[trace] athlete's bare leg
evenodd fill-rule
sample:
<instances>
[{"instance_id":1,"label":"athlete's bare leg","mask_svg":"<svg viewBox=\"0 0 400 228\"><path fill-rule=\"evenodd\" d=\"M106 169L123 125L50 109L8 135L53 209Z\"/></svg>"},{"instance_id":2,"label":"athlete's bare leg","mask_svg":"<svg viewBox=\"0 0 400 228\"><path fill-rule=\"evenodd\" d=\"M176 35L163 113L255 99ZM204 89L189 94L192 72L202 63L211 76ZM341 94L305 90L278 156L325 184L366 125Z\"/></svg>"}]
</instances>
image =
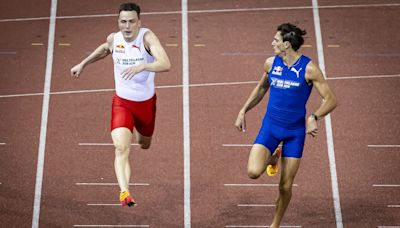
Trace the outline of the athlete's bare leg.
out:
<instances>
[{"instance_id":1,"label":"athlete's bare leg","mask_svg":"<svg viewBox=\"0 0 400 228\"><path fill-rule=\"evenodd\" d=\"M248 176L253 179L256 179L264 173L268 165L273 164L271 165L275 165L279 160L279 156L275 153L271 156L270 154L271 154L268 148L261 144L254 144L250 152L249 157L247 171L248 169Z\"/></svg>"},{"instance_id":2,"label":"athlete's bare leg","mask_svg":"<svg viewBox=\"0 0 400 228\"><path fill-rule=\"evenodd\" d=\"M279 228L282 218L289 203L291 199L292 193L292 187L294 180L296 174L300 165L301 158L287 158L283 157L281 161L282 166L282 170L280 182L279 187L279 196L276 202L276 208L274 217L272 223L270 227L273 228Z\"/></svg>"},{"instance_id":3,"label":"athlete's bare leg","mask_svg":"<svg viewBox=\"0 0 400 228\"><path fill-rule=\"evenodd\" d=\"M141 148L144 149L149 149L151 144L152 138L152 136L145 136L141 135L138 131L135 130L136 136L137 141Z\"/></svg>"},{"instance_id":4,"label":"athlete's bare leg","mask_svg":"<svg viewBox=\"0 0 400 228\"><path fill-rule=\"evenodd\" d=\"M115 149L115 159L114 163L115 171L118 182L121 192L125 191L129 191L129 182L131 171L129 161L129 156L130 148L132 137L131 131L127 128L122 127L112 130L111 134L113 142Z\"/></svg>"},{"instance_id":5,"label":"athlete's bare leg","mask_svg":"<svg viewBox=\"0 0 400 228\"><path fill-rule=\"evenodd\" d=\"M265 172L267 166L267 162L265 161L269 160L270 154L271 154L269 150L264 146L260 144L254 144L251 150L250 149L248 164L247 168L248 176L253 179L257 179L260 176Z\"/></svg>"}]
</instances>

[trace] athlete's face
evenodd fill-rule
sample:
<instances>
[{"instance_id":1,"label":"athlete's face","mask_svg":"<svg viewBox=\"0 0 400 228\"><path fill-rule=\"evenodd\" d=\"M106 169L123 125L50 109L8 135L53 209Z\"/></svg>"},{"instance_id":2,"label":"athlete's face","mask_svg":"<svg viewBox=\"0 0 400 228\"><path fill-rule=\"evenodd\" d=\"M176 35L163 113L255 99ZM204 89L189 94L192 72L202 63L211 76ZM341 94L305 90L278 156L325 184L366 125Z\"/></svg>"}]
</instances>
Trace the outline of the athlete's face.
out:
<instances>
[{"instance_id":1,"label":"athlete's face","mask_svg":"<svg viewBox=\"0 0 400 228\"><path fill-rule=\"evenodd\" d=\"M290 42L283 42L283 39L279 30L275 35L273 40L272 42L272 46L276 55L280 55L286 52L286 51L288 47L288 43Z\"/></svg>"},{"instance_id":2,"label":"athlete's face","mask_svg":"<svg viewBox=\"0 0 400 228\"><path fill-rule=\"evenodd\" d=\"M119 28L122 33L125 40L129 42L134 40L136 37L138 33L139 29L141 25L141 22L136 11L121 11L119 15L118 24Z\"/></svg>"}]
</instances>

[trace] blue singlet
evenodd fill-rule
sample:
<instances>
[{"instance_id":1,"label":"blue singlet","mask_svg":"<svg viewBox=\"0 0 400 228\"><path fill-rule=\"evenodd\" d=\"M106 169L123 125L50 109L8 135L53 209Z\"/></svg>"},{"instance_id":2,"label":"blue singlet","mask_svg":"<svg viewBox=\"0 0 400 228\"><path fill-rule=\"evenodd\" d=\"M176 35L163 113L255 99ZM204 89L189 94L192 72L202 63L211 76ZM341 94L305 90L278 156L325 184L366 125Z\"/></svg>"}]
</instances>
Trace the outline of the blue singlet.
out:
<instances>
[{"instance_id":1,"label":"blue singlet","mask_svg":"<svg viewBox=\"0 0 400 228\"><path fill-rule=\"evenodd\" d=\"M312 89L312 85L307 82L305 78L305 74L307 65L311 60L302 54L297 61L290 67L285 66L282 57L276 56L268 76L268 81L270 85L270 93L267 110L263 120L263 124L255 141L254 144L261 144L268 148L272 154L280 143L283 142L282 157L290 157L301 158L303 150L305 137L305 126L306 104Z\"/></svg>"}]
</instances>

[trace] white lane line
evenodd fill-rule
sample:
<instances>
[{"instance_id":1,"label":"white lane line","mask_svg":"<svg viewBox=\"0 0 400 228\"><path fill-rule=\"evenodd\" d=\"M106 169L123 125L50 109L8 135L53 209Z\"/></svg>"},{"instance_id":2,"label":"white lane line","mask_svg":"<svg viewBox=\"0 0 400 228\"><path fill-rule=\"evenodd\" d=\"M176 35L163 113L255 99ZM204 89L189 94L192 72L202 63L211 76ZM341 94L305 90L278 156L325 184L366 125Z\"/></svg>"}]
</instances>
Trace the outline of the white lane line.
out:
<instances>
[{"instance_id":1,"label":"white lane line","mask_svg":"<svg viewBox=\"0 0 400 228\"><path fill-rule=\"evenodd\" d=\"M231 228L268 228L271 226L263 225L227 225L224 227ZM300 228L303 226L294 226L286 225L282 225L279 227L286 228Z\"/></svg>"},{"instance_id":2,"label":"white lane line","mask_svg":"<svg viewBox=\"0 0 400 228\"><path fill-rule=\"evenodd\" d=\"M83 93L92 92L90 93L97 92L112 92L116 90L114 89L96 89L94 90L83 90L73 91L69 91L53 92L52 95L57 95L68 94Z\"/></svg>"},{"instance_id":3,"label":"white lane line","mask_svg":"<svg viewBox=\"0 0 400 228\"><path fill-rule=\"evenodd\" d=\"M36 173L35 190L33 210L32 221L32 228L38 228L39 226L40 208L43 177L44 162L45 154L45 150L47 131L47 126L49 107L50 92L53 60L54 45L55 31L56 22L57 4L57 0L52 0L51 3L50 16L49 27L48 40L47 55L45 76L42 108L41 123L39 143L38 154L37 169Z\"/></svg>"},{"instance_id":4,"label":"white lane line","mask_svg":"<svg viewBox=\"0 0 400 228\"><path fill-rule=\"evenodd\" d=\"M27 96L25 97L34 96L41 96L44 94L42 93L29 93L25 94L16 94L4 95L0 95L0 98L4 98L19 97L23 97Z\"/></svg>"},{"instance_id":5,"label":"white lane line","mask_svg":"<svg viewBox=\"0 0 400 228\"><path fill-rule=\"evenodd\" d=\"M188 11L187 0L181 0L182 20L182 74L183 74L182 78L183 108L183 142L184 164L184 228L191 228L191 198L190 193L191 189L190 170L190 131L189 100L190 102L189 95L189 51L188 28Z\"/></svg>"},{"instance_id":6,"label":"white lane line","mask_svg":"<svg viewBox=\"0 0 400 228\"><path fill-rule=\"evenodd\" d=\"M72 227L151 227L148 225L75 225Z\"/></svg>"},{"instance_id":7,"label":"white lane line","mask_svg":"<svg viewBox=\"0 0 400 228\"><path fill-rule=\"evenodd\" d=\"M71 19L90 18L109 17L115 17L119 15L117 14L99 14L95 15L81 15L63 16L59 16L55 18L57 19ZM27 18L7 19L1 19L0 22L10 22L29 21L43 20L47 20L50 18L48 17L36 17L34 18ZM178 11L167 11L163 12L144 12L140 14L141 16L150 15L164 15L175 14L179 14L182 12Z\"/></svg>"},{"instance_id":8,"label":"white lane line","mask_svg":"<svg viewBox=\"0 0 400 228\"><path fill-rule=\"evenodd\" d=\"M223 147L251 147L254 145L252 144L222 144Z\"/></svg>"},{"instance_id":9,"label":"white lane line","mask_svg":"<svg viewBox=\"0 0 400 228\"><path fill-rule=\"evenodd\" d=\"M78 143L79 146L113 146L113 143ZM130 145L137 146L140 144L134 143L133 143Z\"/></svg>"},{"instance_id":10,"label":"white lane line","mask_svg":"<svg viewBox=\"0 0 400 228\"><path fill-rule=\"evenodd\" d=\"M305 10L313 8L310 6L295 6L293 7L279 7L259 8L252 8L232 9L224 9L200 10L196 10L188 11L191 13L225 13L240 12L244 12L263 11L270 11L289 10Z\"/></svg>"},{"instance_id":11,"label":"white lane line","mask_svg":"<svg viewBox=\"0 0 400 228\"><path fill-rule=\"evenodd\" d=\"M351 76L333 77L327 78L327 80L343 80L360 79L368 79L385 78L393 78L400 77L400 74L396 74L392 75L379 75L361 76Z\"/></svg>"},{"instance_id":12,"label":"white lane line","mask_svg":"<svg viewBox=\"0 0 400 228\"><path fill-rule=\"evenodd\" d=\"M255 52L251 53L243 52L223 52L225 53L220 53L221 56L271 56L275 54L272 53L259 53Z\"/></svg>"},{"instance_id":13,"label":"white lane line","mask_svg":"<svg viewBox=\"0 0 400 228\"><path fill-rule=\"evenodd\" d=\"M119 184L117 183L97 183L91 182L93 183L76 183L76 185L81 186L116 186ZM129 183L129 186L148 186L151 184L147 183Z\"/></svg>"},{"instance_id":14,"label":"white lane line","mask_svg":"<svg viewBox=\"0 0 400 228\"><path fill-rule=\"evenodd\" d=\"M378 148L393 148L400 147L400 145L367 145L367 147Z\"/></svg>"},{"instance_id":15,"label":"white lane line","mask_svg":"<svg viewBox=\"0 0 400 228\"><path fill-rule=\"evenodd\" d=\"M224 184L224 186L229 187L277 187L280 185L278 184ZM298 185L296 184L294 184L291 186L298 187Z\"/></svg>"},{"instance_id":16,"label":"white lane line","mask_svg":"<svg viewBox=\"0 0 400 228\"><path fill-rule=\"evenodd\" d=\"M328 80L344 80L365 79L388 78L393 78L400 77L400 74L396 74L394 75L381 75L359 76L350 76L332 77L326 79ZM189 87L196 87L219 86L234 85L255 84L259 82L257 81L243 81L239 82L227 82L211 83L207 83L189 84ZM94 89L92 90L83 90L69 91L51 92L50 95L76 94L83 93L107 92L112 92L116 90L114 89ZM18 94L4 95L0 95L0 98L21 97L28 96L41 96L44 94L42 93L29 93L25 94ZM155 87L159 89L174 88L181 88L184 86L182 85L166 85L162 86L157 86Z\"/></svg>"},{"instance_id":17,"label":"white lane line","mask_svg":"<svg viewBox=\"0 0 400 228\"><path fill-rule=\"evenodd\" d=\"M251 147L255 144L222 144L223 147ZM282 147L282 144L281 144L279 145L278 146L278 147Z\"/></svg>"},{"instance_id":18,"label":"white lane line","mask_svg":"<svg viewBox=\"0 0 400 228\"><path fill-rule=\"evenodd\" d=\"M363 4L353 5L355 4L349 5L340 5L322 6L318 6L318 8L323 9L327 9L344 8L360 8L377 7L393 7L400 6L400 4L398 3L392 3L394 4L388 3L390 4Z\"/></svg>"},{"instance_id":19,"label":"white lane line","mask_svg":"<svg viewBox=\"0 0 400 228\"><path fill-rule=\"evenodd\" d=\"M6 143L0 143L0 145L6 145Z\"/></svg>"},{"instance_id":20,"label":"white lane line","mask_svg":"<svg viewBox=\"0 0 400 228\"><path fill-rule=\"evenodd\" d=\"M400 73L395 75L382 75L360 76L354 76L332 77L326 79L328 80L340 80L363 79L386 78L393 78L400 77ZM190 84L187 86L192 87L199 87L218 86L237 85L252 84L256 84L259 82L257 81L242 81L240 82L230 82L208 83ZM51 92L50 95L76 94L85 93L108 92L112 92L116 90L114 89L95 89L93 90L83 90L69 91ZM44 94L42 93L29 93L25 94L18 94L4 95L0 95L0 98L23 97L28 96L41 96ZM182 85L165 85L163 86L156 86L157 89L177 88L181 88L184 86Z\"/></svg>"},{"instance_id":21,"label":"white lane line","mask_svg":"<svg viewBox=\"0 0 400 228\"><path fill-rule=\"evenodd\" d=\"M49 17L36 17L32 18L25 18L9 19L1 19L0 22L12 22L25 21L29 21L44 20L48 20L51 18Z\"/></svg>"},{"instance_id":22,"label":"white lane line","mask_svg":"<svg viewBox=\"0 0 400 228\"><path fill-rule=\"evenodd\" d=\"M236 206L241 207L274 207L277 205L269 204L239 204Z\"/></svg>"},{"instance_id":23,"label":"white lane line","mask_svg":"<svg viewBox=\"0 0 400 228\"><path fill-rule=\"evenodd\" d=\"M157 89L172 88L181 88L184 86L182 85L165 85L163 86L156 86Z\"/></svg>"},{"instance_id":24,"label":"white lane line","mask_svg":"<svg viewBox=\"0 0 400 228\"><path fill-rule=\"evenodd\" d=\"M328 151L329 162L331 178L332 188L332 194L337 228L343 228L342 214L341 209L339 191L337 176L335 157L333 137L333 133L330 114L325 116L325 123ZM319 66L325 78L326 76L323 47L321 28L320 21L318 6L318 0L312 0L314 22L316 38L318 59Z\"/></svg>"},{"instance_id":25,"label":"white lane line","mask_svg":"<svg viewBox=\"0 0 400 228\"><path fill-rule=\"evenodd\" d=\"M226 9L204 10L195 10L187 11L187 13L218 13L241 12L264 11L294 10L303 10L312 9L312 6L299 6L297 7L281 7L259 8L254 8L232 9ZM343 5L320 6L317 8L324 9L350 8L358 8L381 7L396 7L400 6L400 3L394 3L390 4L375 4ZM59 16L55 19L70 19L87 18L110 17L114 17L118 14L98 14L96 15L81 15L63 16ZM44 20L48 20L50 17L37 17L33 18L28 18L6 19L1 19L0 22L10 22L27 21ZM182 11L165 11L163 12L144 12L140 15L167 15L180 14Z\"/></svg>"},{"instance_id":26,"label":"white lane line","mask_svg":"<svg viewBox=\"0 0 400 228\"><path fill-rule=\"evenodd\" d=\"M254 84L258 82L256 81L245 81L243 82L229 82L213 83L209 83L195 84L191 84L188 86L192 87L196 87L213 86L218 86L233 85L237 85L250 84Z\"/></svg>"},{"instance_id":27,"label":"white lane line","mask_svg":"<svg viewBox=\"0 0 400 228\"><path fill-rule=\"evenodd\" d=\"M60 16L56 18L59 19L73 19L86 18L90 18L107 17L115 17L119 15L117 14L101 14L99 15L84 15L66 16ZM139 14L142 16L153 15L157 16L158 15L164 15L177 14L181 14L181 11L165 11L163 12L144 12Z\"/></svg>"},{"instance_id":28,"label":"white lane line","mask_svg":"<svg viewBox=\"0 0 400 228\"><path fill-rule=\"evenodd\" d=\"M400 208L400 205L388 205L389 208Z\"/></svg>"},{"instance_id":29,"label":"white lane line","mask_svg":"<svg viewBox=\"0 0 400 228\"><path fill-rule=\"evenodd\" d=\"M400 187L400 184L374 184L371 186L376 187Z\"/></svg>"}]
</instances>

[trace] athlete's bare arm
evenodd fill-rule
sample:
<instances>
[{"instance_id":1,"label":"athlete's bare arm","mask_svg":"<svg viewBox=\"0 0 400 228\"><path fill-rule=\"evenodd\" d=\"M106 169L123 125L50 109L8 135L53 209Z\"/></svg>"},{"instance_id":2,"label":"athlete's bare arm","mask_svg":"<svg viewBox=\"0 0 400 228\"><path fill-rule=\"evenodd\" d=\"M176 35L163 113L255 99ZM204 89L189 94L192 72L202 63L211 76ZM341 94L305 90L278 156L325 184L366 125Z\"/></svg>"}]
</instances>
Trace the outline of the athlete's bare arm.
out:
<instances>
[{"instance_id":1,"label":"athlete's bare arm","mask_svg":"<svg viewBox=\"0 0 400 228\"><path fill-rule=\"evenodd\" d=\"M235 125L238 130L244 132L246 127L245 114L247 112L257 105L262 99L266 93L269 89L268 76L268 74L272 66L275 57L271 57L266 60L266 61L264 65L264 72L260 80L255 88L254 88L249 97L242 108L239 112Z\"/></svg>"},{"instance_id":2,"label":"athlete's bare arm","mask_svg":"<svg viewBox=\"0 0 400 228\"><path fill-rule=\"evenodd\" d=\"M145 47L149 49L151 54L154 58L155 59L153 63L151 63L145 64L145 70L149 71L158 72L168 71L170 69L171 65L170 61L166 52L160 42L158 38L152 31L148 31L144 36Z\"/></svg>"},{"instance_id":3,"label":"athlete's bare arm","mask_svg":"<svg viewBox=\"0 0 400 228\"><path fill-rule=\"evenodd\" d=\"M78 78L79 76L82 72L85 67L89 64L97 61L104 58L112 52L112 48L114 33L111 33L107 38L107 42L104 43L99 46L86 58L83 61L72 68L71 69L71 76Z\"/></svg>"},{"instance_id":4,"label":"athlete's bare arm","mask_svg":"<svg viewBox=\"0 0 400 228\"><path fill-rule=\"evenodd\" d=\"M318 119L323 117L335 109L337 105L337 101L335 96L331 90L321 71L317 66L311 62L307 65L306 72L306 80L313 83L316 89L322 98L324 100L320 106L314 113ZM307 132L313 136L317 134L318 130L316 120L312 117L307 118Z\"/></svg>"},{"instance_id":5,"label":"athlete's bare arm","mask_svg":"<svg viewBox=\"0 0 400 228\"><path fill-rule=\"evenodd\" d=\"M122 73L122 78L126 79L130 79L136 74L144 70L148 71L157 72L163 72L167 71L171 68L171 64L167 54L156 35L152 31L148 31L144 36L144 42L146 49L150 51L151 54L154 58L154 62L150 63L142 64L128 68Z\"/></svg>"}]
</instances>

